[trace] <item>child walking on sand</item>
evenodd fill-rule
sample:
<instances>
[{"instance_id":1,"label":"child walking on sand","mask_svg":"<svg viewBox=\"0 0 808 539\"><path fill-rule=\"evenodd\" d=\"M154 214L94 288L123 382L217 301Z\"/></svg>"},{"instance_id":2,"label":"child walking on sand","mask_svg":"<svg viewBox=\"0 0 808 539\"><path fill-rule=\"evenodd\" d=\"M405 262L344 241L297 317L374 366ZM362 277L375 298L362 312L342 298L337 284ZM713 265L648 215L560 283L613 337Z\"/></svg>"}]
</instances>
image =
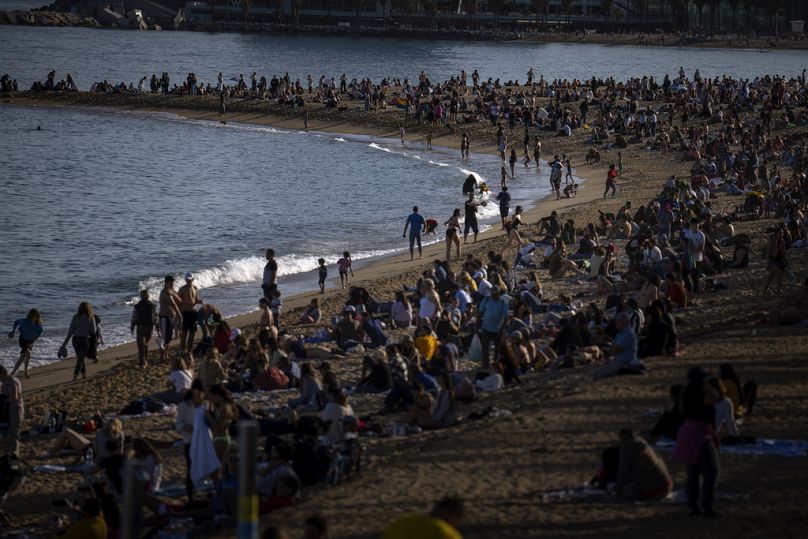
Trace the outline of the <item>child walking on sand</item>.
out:
<instances>
[{"instance_id":1,"label":"child walking on sand","mask_svg":"<svg viewBox=\"0 0 808 539\"><path fill-rule=\"evenodd\" d=\"M319 266L318 269L319 280L318 282L321 294L324 294L325 286L325 282L327 278L327 268L325 264L325 258L319 258L318 261Z\"/></svg>"},{"instance_id":2,"label":"child walking on sand","mask_svg":"<svg viewBox=\"0 0 808 539\"><path fill-rule=\"evenodd\" d=\"M339 275L340 275L341 285L343 289L349 282L348 273L352 278L354 275L352 269L352 262L350 254L348 251L343 252L343 257L339 259L337 263Z\"/></svg>"}]
</instances>

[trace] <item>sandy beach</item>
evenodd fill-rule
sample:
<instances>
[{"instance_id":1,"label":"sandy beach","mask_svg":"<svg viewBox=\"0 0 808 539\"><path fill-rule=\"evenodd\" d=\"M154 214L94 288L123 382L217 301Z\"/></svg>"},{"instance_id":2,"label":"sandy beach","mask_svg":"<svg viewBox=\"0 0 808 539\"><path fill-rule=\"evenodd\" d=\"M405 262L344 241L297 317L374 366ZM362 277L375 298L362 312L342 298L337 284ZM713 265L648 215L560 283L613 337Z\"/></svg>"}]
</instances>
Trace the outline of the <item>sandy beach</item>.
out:
<instances>
[{"instance_id":1,"label":"sandy beach","mask_svg":"<svg viewBox=\"0 0 808 539\"><path fill-rule=\"evenodd\" d=\"M467 420L452 428L406 436L363 438L366 453L362 474L339 485L304 489L296 505L262 518L262 525L279 524L301 538L303 518L317 512L328 520L331 537L374 538L389 520L406 512L427 510L433 501L445 495L462 495L469 511L459 530L468 538L536 537L587 538L597 535L628 538L665 537L803 537L808 530L804 507L808 458L771 455L722 454L717 507L723 518L716 520L688 517L685 506L676 502L619 503L604 494L580 488L593 476L602 449L616 443L619 429L650 430L668 400L668 386L683 382L687 367L698 364L714 372L719 364L731 361L744 379L754 379L760 387L756 414L744 418L743 431L762 439L808 439L808 334L804 328L757 323L769 313L776 312L807 275L808 249L792 249L788 255L798 281L785 283L785 294L760 295L767 262L756 253L745 270L727 270L719 276L728 288L700 295L695 305L675 314L682 346L680 355L650 358L647 376L623 376L592 382L592 366L527 374L522 385L483 395L461 409L466 414L495 406L510 413L494 418ZM586 132L560 139L550 134L544 140L543 159L566 152L583 187L575 199L538 200L526 215L527 237L539 238L537 220L557 210L562 222L573 218L578 226L598 220L598 211L615 213L628 200L638 207L658 195L668 176L689 177L691 164L674 151L667 158L636 143L623 150L624 168L617 197L602 200L607 165L616 160L616 150L601 150L601 162L589 166L584 163ZM47 410L69 410L71 418L85 419L97 411L117 412L128 402L164 386L169 365L154 362L148 370L138 368L133 343L103 350L100 364L88 366L88 380L70 383L73 362L68 360L33 369L31 379L22 380L26 404L26 426L36 425ZM304 126L299 113L250 102L232 103L229 114L218 115L213 98L199 102L180 97L161 100L133 96L125 100L81 93L42 98L28 94L8 100L20 106L98 106L174 112L190 119L236 122L299 130ZM31 473L4 506L18 528L52 529L59 512L49 501L68 495L80 481L80 475ZM364 264L353 282L386 301L404 284L414 285L422 271L444 256L444 243L426 246L423 259L412 261L403 252ZM152 439L164 456L164 484L180 484L185 476L182 449L171 445L179 439L170 416L125 419L125 434ZM316 110L309 121L309 130L396 139L399 115L380 113L367 118L351 112ZM546 298L563 294L588 302L602 302L592 283L572 278L552 279L542 273ZM778 223L778 219L736 222L736 233L747 233L754 239L750 252L759 253L766 245L765 229ZM496 227L462 249L479 257L505 246L505 233ZM340 381L356 381L361 367L361 354L331 361ZM492 129L471 125L472 153L495 152ZM23 440L22 459L34 466L50 438L40 435ZM381 406L381 395L356 395L350 401L358 416L374 414ZM322 299L324 322L341 310L346 293L331 288ZM285 298L286 320L292 320L316 293ZM435 146L459 148L459 132L448 128L432 138ZM722 194L711 201L715 212L731 212L743 199ZM251 332L258 316L251 313L230 319L231 326ZM684 467L664 452L678 490L684 482ZM423 143L427 131L408 127L408 139ZM805 126L775 131L805 138ZM48 459L48 463L70 465L76 457ZM211 530L210 537L232 537L232 531ZM377 419L385 425L402 419L396 414ZM313 332L293 325L287 328L292 334ZM618 255L624 254L625 240L615 240ZM464 360L460 368L471 371L476 366ZM547 182L546 167L535 178ZM509 262L516 255L513 247L505 253Z\"/></svg>"}]
</instances>

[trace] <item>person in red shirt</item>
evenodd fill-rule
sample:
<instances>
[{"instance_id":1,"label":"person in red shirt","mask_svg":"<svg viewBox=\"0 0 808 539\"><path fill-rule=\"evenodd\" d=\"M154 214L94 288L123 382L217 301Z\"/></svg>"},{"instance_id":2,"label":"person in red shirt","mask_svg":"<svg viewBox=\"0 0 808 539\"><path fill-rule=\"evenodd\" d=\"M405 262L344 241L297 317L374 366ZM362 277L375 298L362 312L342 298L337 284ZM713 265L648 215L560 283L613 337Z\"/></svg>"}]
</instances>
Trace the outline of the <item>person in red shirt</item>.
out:
<instances>
[{"instance_id":1,"label":"person in red shirt","mask_svg":"<svg viewBox=\"0 0 808 539\"><path fill-rule=\"evenodd\" d=\"M676 279L672 273L665 274L666 294L667 299L673 303L675 307L683 309L687 307L687 295L684 287L681 281Z\"/></svg>"},{"instance_id":2,"label":"person in red shirt","mask_svg":"<svg viewBox=\"0 0 808 539\"><path fill-rule=\"evenodd\" d=\"M606 185L603 197L605 199L610 189L612 192L612 198L614 198L616 191L616 177L619 175L614 164L610 164L609 169L607 174Z\"/></svg>"}]
</instances>

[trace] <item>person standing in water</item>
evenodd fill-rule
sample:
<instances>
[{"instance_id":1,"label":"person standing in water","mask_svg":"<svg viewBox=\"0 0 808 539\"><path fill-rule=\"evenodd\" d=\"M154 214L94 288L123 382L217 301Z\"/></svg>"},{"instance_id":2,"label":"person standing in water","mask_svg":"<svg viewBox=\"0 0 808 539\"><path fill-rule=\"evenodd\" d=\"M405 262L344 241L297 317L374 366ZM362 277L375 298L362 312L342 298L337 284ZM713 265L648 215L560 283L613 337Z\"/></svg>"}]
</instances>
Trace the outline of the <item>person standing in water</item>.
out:
<instances>
[{"instance_id":1,"label":"person standing in water","mask_svg":"<svg viewBox=\"0 0 808 539\"><path fill-rule=\"evenodd\" d=\"M202 304L202 300L198 297L198 289L194 284L194 275L190 272L186 272L185 277L186 284L179 289L178 294L180 298L179 306L181 313L182 323L180 337L180 346L183 351L190 352L193 350L193 343L194 337L197 327L197 321L196 306Z\"/></svg>"},{"instance_id":2,"label":"person standing in water","mask_svg":"<svg viewBox=\"0 0 808 539\"><path fill-rule=\"evenodd\" d=\"M505 228L506 219L509 213L509 209L511 198L507 186L503 185L501 192L496 196L497 201L498 199L501 218L502 227Z\"/></svg>"},{"instance_id":3,"label":"person standing in water","mask_svg":"<svg viewBox=\"0 0 808 539\"><path fill-rule=\"evenodd\" d=\"M59 355L65 357L67 343L72 341L72 345L76 356L76 361L73 380L77 379L79 374L86 378L85 358L86 358L90 348L90 338L96 334L97 329L94 314L89 302L81 302L79 306L76 314L72 317L68 331L64 341L60 348Z\"/></svg>"},{"instance_id":4,"label":"person standing in water","mask_svg":"<svg viewBox=\"0 0 808 539\"><path fill-rule=\"evenodd\" d=\"M457 208L453 211L452 216L443 224L447 226L446 233L446 261L450 261L451 248L453 242L456 246L457 259L460 260L461 254L461 250L459 237L461 209Z\"/></svg>"},{"instance_id":5,"label":"person standing in water","mask_svg":"<svg viewBox=\"0 0 808 539\"><path fill-rule=\"evenodd\" d=\"M461 158L465 158L468 159L469 157L470 142L467 134L463 133L461 140Z\"/></svg>"},{"instance_id":6,"label":"person standing in water","mask_svg":"<svg viewBox=\"0 0 808 539\"><path fill-rule=\"evenodd\" d=\"M419 214L419 208L415 205L413 208L413 213L408 216L405 223L404 232L402 237L406 239L408 229L409 227L409 249L412 261L414 258L414 246L417 241L419 258L422 258L422 233L425 228L425 220L422 215Z\"/></svg>"},{"instance_id":7,"label":"person standing in water","mask_svg":"<svg viewBox=\"0 0 808 539\"><path fill-rule=\"evenodd\" d=\"M540 162L542 147L542 145L538 137L536 137L534 146L533 151L533 157L536 164L536 168L539 169L540 167Z\"/></svg>"},{"instance_id":8,"label":"person standing in water","mask_svg":"<svg viewBox=\"0 0 808 539\"><path fill-rule=\"evenodd\" d=\"M515 166L518 158L515 149L512 148L510 154L509 159L509 163L511 174L511 178L515 180Z\"/></svg>"},{"instance_id":9,"label":"person standing in water","mask_svg":"<svg viewBox=\"0 0 808 539\"><path fill-rule=\"evenodd\" d=\"M177 321L181 320L182 316L179 306L180 299L173 287L175 280L173 276L169 275L165 277L164 286L159 296L158 327L158 334L162 340L162 346L159 346L159 355L161 361L165 360L165 353L173 339L174 328Z\"/></svg>"},{"instance_id":10,"label":"person standing in water","mask_svg":"<svg viewBox=\"0 0 808 539\"><path fill-rule=\"evenodd\" d=\"M473 230L474 236L474 243L476 243L479 230L477 219L477 203L474 197L474 192L470 190L468 199L465 203L464 236L464 243L466 243L469 230Z\"/></svg>"},{"instance_id":11,"label":"person standing in water","mask_svg":"<svg viewBox=\"0 0 808 539\"><path fill-rule=\"evenodd\" d=\"M318 282L320 290L320 294L324 294L325 288L325 284L327 277L328 270L327 272L326 262L324 258L318 258Z\"/></svg>"},{"instance_id":12,"label":"person standing in water","mask_svg":"<svg viewBox=\"0 0 808 539\"><path fill-rule=\"evenodd\" d=\"M8 335L9 339L13 338L16 330L19 328L19 337L20 355L10 375L14 376L20 367L24 366L24 374L25 378L30 378L29 371L29 367L33 345L41 335L43 330L41 313L36 309L30 309L26 317L15 320L11 331Z\"/></svg>"},{"instance_id":13,"label":"person standing in water","mask_svg":"<svg viewBox=\"0 0 808 539\"><path fill-rule=\"evenodd\" d=\"M266 262L263 273L262 286L264 297L270 299L271 285L276 284L277 281L278 265L275 259L275 253L274 249L268 248L266 251Z\"/></svg>"}]
</instances>

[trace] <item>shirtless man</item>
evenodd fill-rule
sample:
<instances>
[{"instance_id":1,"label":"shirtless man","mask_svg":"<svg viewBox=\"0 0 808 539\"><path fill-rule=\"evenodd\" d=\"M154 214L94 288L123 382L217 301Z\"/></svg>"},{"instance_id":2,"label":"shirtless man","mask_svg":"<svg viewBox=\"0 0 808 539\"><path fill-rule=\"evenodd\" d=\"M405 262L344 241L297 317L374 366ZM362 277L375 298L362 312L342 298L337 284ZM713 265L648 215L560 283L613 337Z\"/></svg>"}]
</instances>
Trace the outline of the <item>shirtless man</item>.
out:
<instances>
[{"instance_id":1,"label":"shirtless man","mask_svg":"<svg viewBox=\"0 0 808 539\"><path fill-rule=\"evenodd\" d=\"M165 359L165 353L173 337L173 333L174 327L182 317L179 306L180 298L174 289L174 277L170 275L165 277L164 286L159 295L159 314L158 335L163 339L163 344L159 349L159 355L161 361Z\"/></svg>"},{"instance_id":2,"label":"shirtless man","mask_svg":"<svg viewBox=\"0 0 808 539\"><path fill-rule=\"evenodd\" d=\"M259 330L264 329L273 328L273 315L270 309L269 300L266 298L261 298L259 301L259 311L260 315L258 324Z\"/></svg>"},{"instance_id":3,"label":"shirtless man","mask_svg":"<svg viewBox=\"0 0 808 539\"><path fill-rule=\"evenodd\" d=\"M265 298L270 298L271 286L269 286L277 282L278 263L275 260L275 250L270 248L266 250L266 258L267 262L264 268L262 286Z\"/></svg>"},{"instance_id":4,"label":"shirtless man","mask_svg":"<svg viewBox=\"0 0 808 539\"><path fill-rule=\"evenodd\" d=\"M196 306L202 304L202 300L198 297L198 288L193 284L194 278L193 273L187 272L185 275L186 284L179 289L178 293L180 300L179 306L181 311L182 323L180 337L180 344L182 351L192 352L194 336L197 326L197 319Z\"/></svg>"}]
</instances>

